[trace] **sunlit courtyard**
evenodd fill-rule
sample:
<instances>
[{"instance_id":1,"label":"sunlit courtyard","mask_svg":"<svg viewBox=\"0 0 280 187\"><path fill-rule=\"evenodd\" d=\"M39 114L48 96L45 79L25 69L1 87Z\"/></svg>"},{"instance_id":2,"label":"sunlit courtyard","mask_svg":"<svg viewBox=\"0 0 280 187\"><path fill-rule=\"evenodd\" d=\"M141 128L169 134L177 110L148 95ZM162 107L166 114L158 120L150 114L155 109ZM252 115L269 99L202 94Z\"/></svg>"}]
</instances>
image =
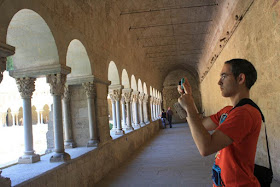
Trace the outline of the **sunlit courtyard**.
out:
<instances>
[{"instance_id":1,"label":"sunlit courtyard","mask_svg":"<svg viewBox=\"0 0 280 187\"><path fill-rule=\"evenodd\" d=\"M10 165L17 162L18 158L23 155L24 149L24 132L23 126L13 126L11 127L0 127L0 148L1 146L0 153L0 168ZM35 150L37 154L44 154L47 148L46 137L47 128L47 124L41 124L39 125L33 125L33 136L34 150Z\"/></svg>"}]
</instances>

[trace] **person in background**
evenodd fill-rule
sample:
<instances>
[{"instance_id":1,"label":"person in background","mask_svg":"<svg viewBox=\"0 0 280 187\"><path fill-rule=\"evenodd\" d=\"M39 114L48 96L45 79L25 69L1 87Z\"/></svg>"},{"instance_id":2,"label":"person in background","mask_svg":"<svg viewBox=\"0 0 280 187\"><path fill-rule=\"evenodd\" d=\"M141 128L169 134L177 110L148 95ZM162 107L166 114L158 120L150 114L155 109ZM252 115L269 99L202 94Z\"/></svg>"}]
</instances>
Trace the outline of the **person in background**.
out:
<instances>
[{"instance_id":1,"label":"person in background","mask_svg":"<svg viewBox=\"0 0 280 187\"><path fill-rule=\"evenodd\" d=\"M173 110L172 112L171 107L168 107L167 114L167 119L169 123L170 127L171 129L172 127L172 120Z\"/></svg>"},{"instance_id":2,"label":"person in background","mask_svg":"<svg viewBox=\"0 0 280 187\"><path fill-rule=\"evenodd\" d=\"M160 116L162 121L163 128L166 128L166 113L164 109L162 109L162 112Z\"/></svg>"}]
</instances>

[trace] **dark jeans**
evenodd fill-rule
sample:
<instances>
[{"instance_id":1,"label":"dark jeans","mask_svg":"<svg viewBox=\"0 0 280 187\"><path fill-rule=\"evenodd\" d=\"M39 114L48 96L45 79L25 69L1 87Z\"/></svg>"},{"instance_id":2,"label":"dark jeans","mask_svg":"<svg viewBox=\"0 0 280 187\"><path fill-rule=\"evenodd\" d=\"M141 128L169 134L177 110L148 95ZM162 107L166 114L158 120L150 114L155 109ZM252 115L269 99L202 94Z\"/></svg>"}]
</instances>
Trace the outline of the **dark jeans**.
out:
<instances>
[{"instance_id":1,"label":"dark jeans","mask_svg":"<svg viewBox=\"0 0 280 187\"><path fill-rule=\"evenodd\" d=\"M162 122L163 128L166 128L166 118L161 118Z\"/></svg>"},{"instance_id":2,"label":"dark jeans","mask_svg":"<svg viewBox=\"0 0 280 187\"><path fill-rule=\"evenodd\" d=\"M172 127L172 117L171 115L168 119L168 121L171 129Z\"/></svg>"}]
</instances>

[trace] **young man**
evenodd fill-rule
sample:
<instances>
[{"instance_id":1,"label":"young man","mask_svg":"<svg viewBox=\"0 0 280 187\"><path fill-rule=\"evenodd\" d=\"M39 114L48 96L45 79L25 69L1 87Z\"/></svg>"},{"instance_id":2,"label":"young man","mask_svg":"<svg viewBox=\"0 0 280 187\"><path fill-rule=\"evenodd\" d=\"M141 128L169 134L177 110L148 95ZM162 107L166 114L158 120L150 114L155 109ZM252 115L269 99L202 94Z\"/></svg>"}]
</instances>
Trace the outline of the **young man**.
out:
<instances>
[{"instance_id":1,"label":"young man","mask_svg":"<svg viewBox=\"0 0 280 187\"><path fill-rule=\"evenodd\" d=\"M257 179L254 175L254 165L257 142L261 127L261 114L256 108L248 104L234 108L242 99L249 98L249 91L251 87L255 82L257 78L257 73L254 67L249 61L242 59L233 59L226 62L223 66L218 84L221 90L222 96L230 98L231 102L233 106L228 106L222 109L216 114L201 120L198 115L193 100L191 87L187 79L183 85L185 93L184 94L180 86L178 86L178 90L181 94L181 96L178 100L182 107L187 111L188 115L187 120L194 140L199 151L202 156L206 156L217 152L214 166L220 168L221 186L232 187L244 186L249 187L258 187L260 185ZM213 134L208 133L209 130L215 130ZM216 186L214 182L212 186Z\"/></svg>"}]
</instances>

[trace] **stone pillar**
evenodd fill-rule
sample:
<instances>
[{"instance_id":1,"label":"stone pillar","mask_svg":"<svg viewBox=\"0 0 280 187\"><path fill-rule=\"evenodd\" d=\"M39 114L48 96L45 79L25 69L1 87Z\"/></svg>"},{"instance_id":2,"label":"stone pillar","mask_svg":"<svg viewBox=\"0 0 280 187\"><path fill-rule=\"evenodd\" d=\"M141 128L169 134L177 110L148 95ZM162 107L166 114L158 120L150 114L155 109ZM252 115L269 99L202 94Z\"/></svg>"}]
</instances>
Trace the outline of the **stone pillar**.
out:
<instances>
[{"instance_id":1,"label":"stone pillar","mask_svg":"<svg viewBox=\"0 0 280 187\"><path fill-rule=\"evenodd\" d=\"M41 115L41 124L44 124L43 117L43 111L40 111Z\"/></svg>"},{"instance_id":2,"label":"stone pillar","mask_svg":"<svg viewBox=\"0 0 280 187\"><path fill-rule=\"evenodd\" d=\"M37 125L40 125L40 110L37 110Z\"/></svg>"},{"instance_id":3,"label":"stone pillar","mask_svg":"<svg viewBox=\"0 0 280 187\"><path fill-rule=\"evenodd\" d=\"M126 104L127 116L127 125L126 130L134 130L133 126L132 128L131 118L132 120L131 115L131 106L130 102L131 98L131 89L123 89L123 91L122 95Z\"/></svg>"},{"instance_id":4,"label":"stone pillar","mask_svg":"<svg viewBox=\"0 0 280 187\"><path fill-rule=\"evenodd\" d=\"M140 126L145 126L144 120L143 109L143 102L145 94L144 93L140 93L139 96L139 116Z\"/></svg>"},{"instance_id":5,"label":"stone pillar","mask_svg":"<svg viewBox=\"0 0 280 187\"><path fill-rule=\"evenodd\" d=\"M19 127L19 123L18 114L20 113L16 112L16 123Z\"/></svg>"},{"instance_id":6,"label":"stone pillar","mask_svg":"<svg viewBox=\"0 0 280 187\"><path fill-rule=\"evenodd\" d=\"M19 158L18 163L26 164L28 163L32 163L36 162L40 160L40 156L34 153L33 146L32 122L31 98L33 93L35 90L35 78L31 78L28 77L24 78L17 78L16 81L21 97L23 101L23 114L24 134L24 140L25 148L24 155Z\"/></svg>"},{"instance_id":7,"label":"stone pillar","mask_svg":"<svg viewBox=\"0 0 280 187\"><path fill-rule=\"evenodd\" d=\"M115 132L116 135L121 135L125 134L125 133L122 128L121 124L120 111L120 103L121 89L114 89L116 90L111 90L110 97L113 97L115 101L115 110L116 112L115 117L117 125L117 128Z\"/></svg>"},{"instance_id":8,"label":"stone pillar","mask_svg":"<svg viewBox=\"0 0 280 187\"><path fill-rule=\"evenodd\" d=\"M60 74L52 74L47 76L47 83L49 83L50 87L50 91L53 97L53 118L54 128L55 152L50 159L50 162L64 162L70 160L71 158L69 154L65 152L63 140L63 132L62 115L61 96L63 95L64 91L64 87L66 80L66 74L62 74L58 73Z\"/></svg>"},{"instance_id":9,"label":"stone pillar","mask_svg":"<svg viewBox=\"0 0 280 187\"><path fill-rule=\"evenodd\" d=\"M151 113L150 112L151 115L151 120L154 121L153 108L154 110L153 105L153 98L151 95L150 100L150 107L151 111L150 109Z\"/></svg>"},{"instance_id":10,"label":"stone pillar","mask_svg":"<svg viewBox=\"0 0 280 187\"><path fill-rule=\"evenodd\" d=\"M134 130L135 128L139 128L141 127L139 123L138 114L138 109L137 104L138 106L137 102L138 104L139 92L137 91L133 91L132 94L132 101L133 101L132 105L134 112Z\"/></svg>"},{"instance_id":11,"label":"stone pillar","mask_svg":"<svg viewBox=\"0 0 280 187\"><path fill-rule=\"evenodd\" d=\"M15 120L16 116L15 112L11 112L12 118L12 126L15 126L16 124L16 118Z\"/></svg>"},{"instance_id":12,"label":"stone pillar","mask_svg":"<svg viewBox=\"0 0 280 187\"><path fill-rule=\"evenodd\" d=\"M146 94L145 94L143 102L144 110L144 122L145 124L149 124L150 122L148 116L148 97L150 97Z\"/></svg>"},{"instance_id":13,"label":"stone pillar","mask_svg":"<svg viewBox=\"0 0 280 187\"><path fill-rule=\"evenodd\" d=\"M114 94L109 94L111 100L112 108L112 112L113 126L111 130L113 132L115 132L117 128L116 112L115 98L113 97L115 97Z\"/></svg>"},{"instance_id":14,"label":"stone pillar","mask_svg":"<svg viewBox=\"0 0 280 187\"><path fill-rule=\"evenodd\" d=\"M87 97L88 109L89 127L90 139L87 144L87 147L97 147L99 142L98 143L97 130L95 112L95 99L96 93L95 84L91 82L87 82L82 84L85 90Z\"/></svg>"},{"instance_id":15,"label":"stone pillar","mask_svg":"<svg viewBox=\"0 0 280 187\"><path fill-rule=\"evenodd\" d=\"M73 148L77 147L77 145L73 138L72 122L70 106L71 95L68 86L65 86L64 91L62 106L63 110L63 122L65 130L65 137L64 144L65 148Z\"/></svg>"},{"instance_id":16,"label":"stone pillar","mask_svg":"<svg viewBox=\"0 0 280 187\"><path fill-rule=\"evenodd\" d=\"M126 116L125 102L125 98L122 96L121 100L122 108L122 128L126 128L127 127Z\"/></svg>"}]
</instances>

